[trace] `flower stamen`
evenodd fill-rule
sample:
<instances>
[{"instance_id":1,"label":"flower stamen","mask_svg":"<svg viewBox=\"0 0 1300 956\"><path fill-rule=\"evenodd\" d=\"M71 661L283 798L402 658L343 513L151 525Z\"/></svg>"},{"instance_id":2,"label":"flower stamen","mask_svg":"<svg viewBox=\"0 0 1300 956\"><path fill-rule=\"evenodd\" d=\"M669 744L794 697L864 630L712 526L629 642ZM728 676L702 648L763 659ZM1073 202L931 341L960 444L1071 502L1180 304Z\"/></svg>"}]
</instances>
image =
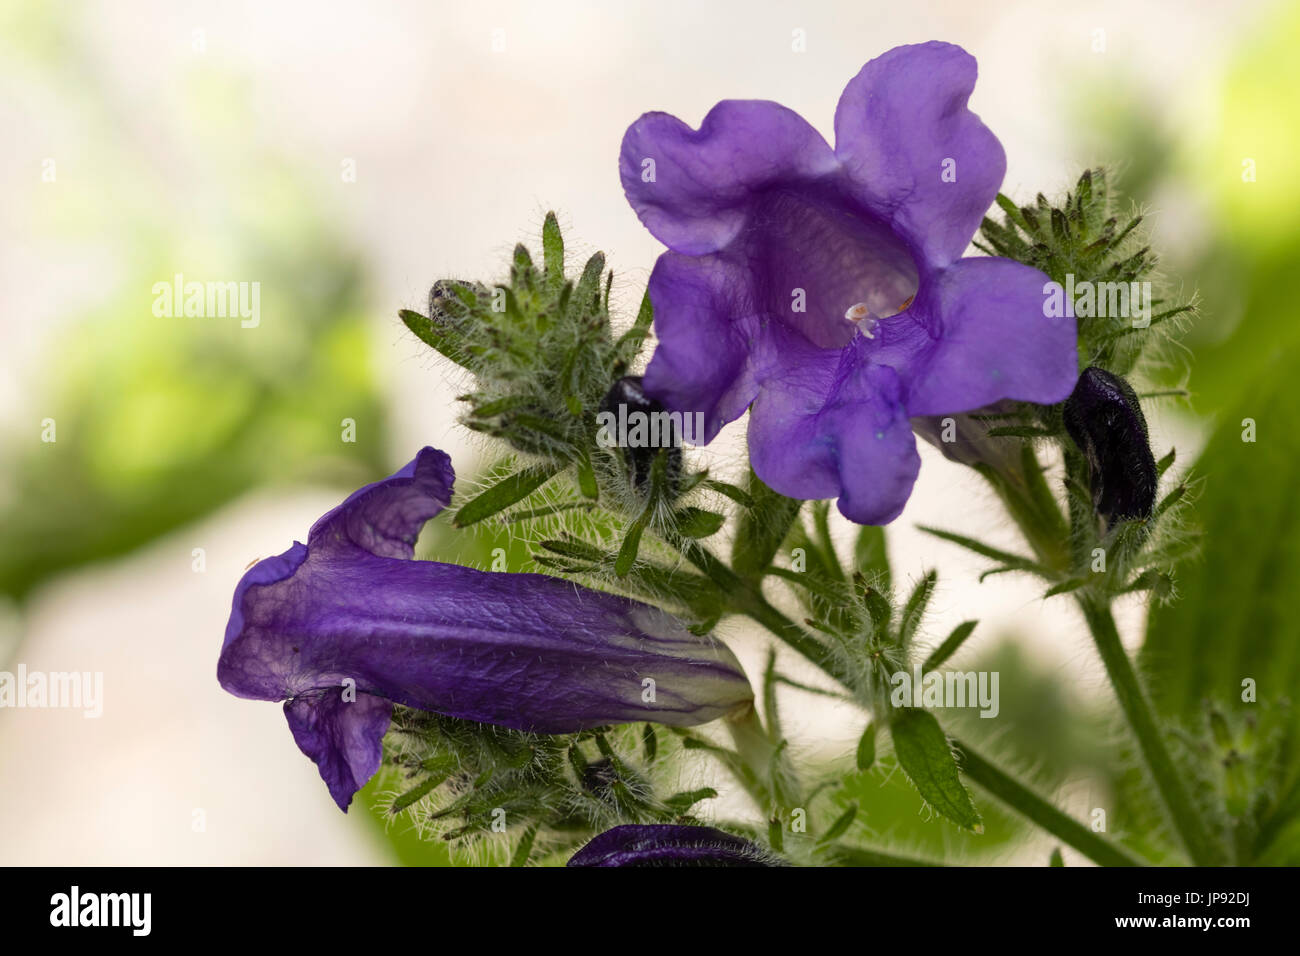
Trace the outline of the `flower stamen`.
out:
<instances>
[{"instance_id":1,"label":"flower stamen","mask_svg":"<svg viewBox=\"0 0 1300 956\"><path fill-rule=\"evenodd\" d=\"M869 338L874 338L874 332L880 319L873 314L867 304L863 302L859 302L850 307L845 314L845 319L853 323L863 335Z\"/></svg>"}]
</instances>

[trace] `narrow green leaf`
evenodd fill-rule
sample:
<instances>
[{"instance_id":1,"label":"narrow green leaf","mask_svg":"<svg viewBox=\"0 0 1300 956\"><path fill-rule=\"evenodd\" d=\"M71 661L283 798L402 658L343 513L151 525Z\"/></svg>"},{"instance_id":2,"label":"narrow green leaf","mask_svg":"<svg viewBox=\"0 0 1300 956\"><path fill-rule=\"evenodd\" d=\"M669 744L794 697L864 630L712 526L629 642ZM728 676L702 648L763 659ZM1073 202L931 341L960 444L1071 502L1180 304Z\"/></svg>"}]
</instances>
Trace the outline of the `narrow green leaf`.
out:
<instances>
[{"instance_id":1,"label":"narrow green leaf","mask_svg":"<svg viewBox=\"0 0 1300 956\"><path fill-rule=\"evenodd\" d=\"M587 261L570 304L581 310L590 310L596 305L600 287L600 280L605 264L605 258L603 253L597 252Z\"/></svg>"},{"instance_id":2,"label":"narrow green leaf","mask_svg":"<svg viewBox=\"0 0 1300 956\"><path fill-rule=\"evenodd\" d=\"M416 786L406 791L397 797L390 808L390 813L395 814L402 812L431 792L447 779L445 775L427 777Z\"/></svg>"},{"instance_id":3,"label":"narrow green leaf","mask_svg":"<svg viewBox=\"0 0 1300 956\"><path fill-rule=\"evenodd\" d=\"M1045 569L1032 560L983 543L973 538L931 527L917 525L918 529L928 534L959 545L985 557L1001 562L1010 568L1045 573Z\"/></svg>"},{"instance_id":4,"label":"narrow green leaf","mask_svg":"<svg viewBox=\"0 0 1300 956\"><path fill-rule=\"evenodd\" d=\"M868 723L857 746L856 755L856 766L859 771L866 771L871 769L874 764L876 756L876 743L877 729L874 721Z\"/></svg>"},{"instance_id":5,"label":"narrow green leaf","mask_svg":"<svg viewBox=\"0 0 1300 956\"><path fill-rule=\"evenodd\" d=\"M1061 582L1048 589L1043 595L1044 599L1071 592L1080 588L1090 583L1087 578L1073 578Z\"/></svg>"},{"instance_id":6,"label":"narrow green leaf","mask_svg":"<svg viewBox=\"0 0 1300 956\"><path fill-rule=\"evenodd\" d=\"M564 285L564 244L557 218L554 212L547 212L543 227L543 256L547 285L553 290L558 290Z\"/></svg>"},{"instance_id":7,"label":"narrow green leaf","mask_svg":"<svg viewBox=\"0 0 1300 956\"><path fill-rule=\"evenodd\" d=\"M650 723L645 723L643 730L643 745L646 763L651 765L655 761L658 751L658 738L654 725Z\"/></svg>"},{"instance_id":8,"label":"narrow green leaf","mask_svg":"<svg viewBox=\"0 0 1300 956\"><path fill-rule=\"evenodd\" d=\"M929 656L923 665L922 670L927 672L935 669L942 665L955 653L974 630L978 622L971 620L960 623L949 635Z\"/></svg>"},{"instance_id":9,"label":"narrow green leaf","mask_svg":"<svg viewBox=\"0 0 1300 956\"><path fill-rule=\"evenodd\" d=\"M984 832L981 820L968 791L960 779L958 767L947 737L933 715L923 710L911 708L902 708L894 711L890 726L896 756L899 764L925 801L937 812L961 828L976 833Z\"/></svg>"},{"instance_id":10,"label":"narrow green leaf","mask_svg":"<svg viewBox=\"0 0 1300 956\"><path fill-rule=\"evenodd\" d=\"M683 814L696 804L702 801L715 798L719 795L714 788L705 787L694 790L677 793L670 796L664 800L665 806L676 814Z\"/></svg>"},{"instance_id":11,"label":"narrow green leaf","mask_svg":"<svg viewBox=\"0 0 1300 956\"><path fill-rule=\"evenodd\" d=\"M465 527L492 516L524 499L560 471L561 467L550 465L539 465L525 468L502 479L472 499L460 508L454 519L456 527Z\"/></svg>"},{"instance_id":12,"label":"narrow green leaf","mask_svg":"<svg viewBox=\"0 0 1300 956\"><path fill-rule=\"evenodd\" d=\"M752 497L745 491L737 486L726 482L710 479L703 481L704 486L729 498L745 508L751 508L755 505Z\"/></svg>"},{"instance_id":13,"label":"narrow green leaf","mask_svg":"<svg viewBox=\"0 0 1300 956\"><path fill-rule=\"evenodd\" d=\"M884 527L872 526L863 526L857 536L854 548L854 565L856 571L868 577L877 579L881 588L887 590L891 583L891 572L886 543Z\"/></svg>"},{"instance_id":14,"label":"narrow green leaf","mask_svg":"<svg viewBox=\"0 0 1300 956\"><path fill-rule=\"evenodd\" d=\"M399 317L409 330L422 341L445 357L464 368L471 369L469 356L457 341L453 334L439 323L415 311L403 309L399 311Z\"/></svg>"},{"instance_id":15,"label":"narrow green leaf","mask_svg":"<svg viewBox=\"0 0 1300 956\"><path fill-rule=\"evenodd\" d=\"M832 842L844 834L852 824L856 817L859 806L855 803L851 803L846 809L817 840L818 845L823 846Z\"/></svg>"},{"instance_id":16,"label":"narrow green leaf","mask_svg":"<svg viewBox=\"0 0 1300 956\"><path fill-rule=\"evenodd\" d=\"M615 346L616 356L623 365L629 365L634 361L650 331L653 321L653 308L648 291L644 295L634 324L620 336Z\"/></svg>"},{"instance_id":17,"label":"narrow green leaf","mask_svg":"<svg viewBox=\"0 0 1300 956\"><path fill-rule=\"evenodd\" d=\"M616 558L614 569L616 576L622 578L627 576L635 563L639 548L640 541L645 525L643 518L638 518L629 527Z\"/></svg>"},{"instance_id":18,"label":"narrow green leaf","mask_svg":"<svg viewBox=\"0 0 1300 956\"><path fill-rule=\"evenodd\" d=\"M917 583L907 601L901 614L899 634L900 643L907 645L916 633L936 586L937 580L937 572L931 570Z\"/></svg>"},{"instance_id":19,"label":"narrow green leaf","mask_svg":"<svg viewBox=\"0 0 1300 956\"><path fill-rule=\"evenodd\" d=\"M534 845L538 828L535 823L526 829L520 839L511 858L510 867L514 868L526 866Z\"/></svg>"},{"instance_id":20,"label":"narrow green leaf","mask_svg":"<svg viewBox=\"0 0 1300 956\"><path fill-rule=\"evenodd\" d=\"M718 532L726 521L724 515L694 507L688 506L677 511L674 515L676 532L684 537L696 539L708 537Z\"/></svg>"}]
</instances>

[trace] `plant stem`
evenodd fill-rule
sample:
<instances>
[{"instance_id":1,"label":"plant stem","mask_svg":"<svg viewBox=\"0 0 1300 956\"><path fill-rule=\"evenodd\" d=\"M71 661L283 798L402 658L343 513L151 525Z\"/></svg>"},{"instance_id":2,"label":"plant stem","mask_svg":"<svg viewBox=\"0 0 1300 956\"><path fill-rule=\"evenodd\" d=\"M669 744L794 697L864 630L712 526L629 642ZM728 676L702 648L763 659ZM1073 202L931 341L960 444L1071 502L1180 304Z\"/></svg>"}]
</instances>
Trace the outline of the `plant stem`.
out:
<instances>
[{"instance_id":1,"label":"plant stem","mask_svg":"<svg viewBox=\"0 0 1300 956\"><path fill-rule=\"evenodd\" d=\"M1098 864L1108 866L1142 866L1144 862L1122 848L1095 833L1060 810L1047 800L987 761L961 742L953 741L963 772L986 791L1024 816Z\"/></svg>"},{"instance_id":2,"label":"plant stem","mask_svg":"<svg viewBox=\"0 0 1300 956\"><path fill-rule=\"evenodd\" d=\"M766 628L799 653L845 686L849 686L849 673L823 643L800 627L767 601L759 587L744 580L709 550L694 541L677 540L668 542L718 586L728 598L732 609L751 618Z\"/></svg>"},{"instance_id":3,"label":"plant stem","mask_svg":"<svg viewBox=\"0 0 1300 956\"><path fill-rule=\"evenodd\" d=\"M1077 598L1122 709L1136 738L1151 776L1171 817L1174 827L1193 861L1198 865L1224 865L1223 854L1211 836L1174 763L1152 710L1123 645L1107 600L1085 593Z\"/></svg>"},{"instance_id":4,"label":"plant stem","mask_svg":"<svg viewBox=\"0 0 1300 956\"><path fill-rule=\"evenodd\" d=\"M942 867L946 864L921 859L905 857L875 850L838 844L833 844L827 851L828 858L837 865L847 867Z\"/></svg>"},{"instance_id":5,"label":"plant stem","mask_svg":"<svg viewBox=\"0 0 1300 956\"><path fill-rule=\"evenodd\" d=\"M987 467L976 467L994 489L1041 563L1050 568L1061 569L1068 567L1068 526L1043 476L1041 466L1031 446L1026 443L1018 467L1000 471Z\"/></svg>"},{"instance_id":6,"label":"plant stem","mask_svg":"<svg viewBox=\"0 0 1300 956\"><path fill-rule=\"evenodd\" d=\"M1146 765L1179 836L1194 863L1198 865L1221 865L1224 861L1175 766L1148 701L1120 639L1107 598L1083 588L1076 596L1123 712L1133 732ZM1069 528L1045 481L1032 448L1023 457L1019 469L1012 475L981 469L1007 506L1008 512L1027 539L1041 562L1051 567L1068 568Z\"/></svg>"}]
</instances>

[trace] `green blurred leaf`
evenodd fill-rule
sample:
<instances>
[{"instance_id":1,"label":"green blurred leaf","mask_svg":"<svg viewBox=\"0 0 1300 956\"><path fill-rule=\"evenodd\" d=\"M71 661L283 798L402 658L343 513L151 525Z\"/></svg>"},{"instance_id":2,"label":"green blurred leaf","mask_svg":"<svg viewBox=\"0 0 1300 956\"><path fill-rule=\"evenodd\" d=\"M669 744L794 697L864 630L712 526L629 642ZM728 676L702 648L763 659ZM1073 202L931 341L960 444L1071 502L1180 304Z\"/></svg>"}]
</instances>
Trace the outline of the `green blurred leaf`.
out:
<instances>
[{"instance_id":1,"label":"green blurred leaf","mask_svg":"<svg viewBox=\"0 0 1300 956\"><path fill-rule=\"evenodd\" d=\"M1279 358L1212 436L1195 469L1206 481L1196 508L1204 533L1204 554L1182 563L1176 573L1178 601L1153 607L1141 658L1158 709L1187 728L1199 728L1204 718L1203 702L1209 700L1234 713L1253 715L1293 694L1300 683L1300 614L1296 614L1296 583L1300 581L1300 397L1294 381L1299 347ZM1294 791L1300 770L1294 757L1300 738L1296 709L1287 718L1282 745L1284 759L1271 788L1282 795ZM1300 807L1300 800L1288 807L1283 799L1261 822L1264 835L1285 833ZM1243 681L1255 681L1258 703L1243 702ZM1256 422L1256 441L1243 441L1244 419ZM1295 840L1283 855L1300 862L1300 840Z\"/></svg>"}]
</instances>

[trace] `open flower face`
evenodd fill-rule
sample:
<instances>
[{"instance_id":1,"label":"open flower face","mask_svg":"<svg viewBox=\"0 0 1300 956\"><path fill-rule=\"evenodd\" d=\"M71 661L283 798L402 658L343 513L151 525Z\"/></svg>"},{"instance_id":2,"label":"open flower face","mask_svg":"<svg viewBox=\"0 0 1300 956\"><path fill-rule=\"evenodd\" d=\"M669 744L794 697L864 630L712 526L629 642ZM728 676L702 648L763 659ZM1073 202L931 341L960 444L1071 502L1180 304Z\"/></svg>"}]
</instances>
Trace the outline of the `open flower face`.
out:
<instances>
[{"instance_id":1,"label":"open flower face","mask_svg":"<svg viewBox=\"0 0 1300 956\"><path fill-rule=\"evenodd\" d=\"M1006 399L1055 404L1069 394L1077 376L1075 320L1044 315L1044 274L1024 265L995 257L961 258L1002 182L1006 159L997 139L966 106L976 79L976 61L958 46L934 42L895 48L867 64L845 89L836 111L834 149L798 114L768 101L721 101L695 130L666 113L646 113L629 128L622 144L620 171L627 197L646 227L667 246L649 280L659 344L645 375L645 391L675 411L704 413L707 440L750 408L749 441L752 465L759 477L781 494L804 499L838 498L841 512L858 523L884 524L902 512L920 466L909 418L969 411Z\"/></svg>"},{"instance_id":2,"label":"open flower face","mask_svg":"<svg viewBox=\"0 0 1300 956\"><path fill-rule=\"evenodd\" d=\"M608 724L645 720L679 727L703 723L749 705L753 692L731 650L707 636L696 636L668 614L644 604L544 575L483 572L462 566L411 559L420 528L449 502L455 474L445 453L427 447L396 474L359 490L313 525L307 542L253 566L238 584L217 671L222 687L239 697L285 701L285 713L298 746L317 763L334 799L343 809L378 768L393 702L461 719L544 733L567 733Z\"/></svg>"}]
</instances>

